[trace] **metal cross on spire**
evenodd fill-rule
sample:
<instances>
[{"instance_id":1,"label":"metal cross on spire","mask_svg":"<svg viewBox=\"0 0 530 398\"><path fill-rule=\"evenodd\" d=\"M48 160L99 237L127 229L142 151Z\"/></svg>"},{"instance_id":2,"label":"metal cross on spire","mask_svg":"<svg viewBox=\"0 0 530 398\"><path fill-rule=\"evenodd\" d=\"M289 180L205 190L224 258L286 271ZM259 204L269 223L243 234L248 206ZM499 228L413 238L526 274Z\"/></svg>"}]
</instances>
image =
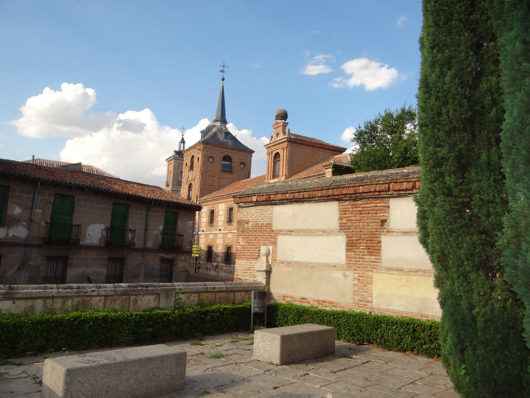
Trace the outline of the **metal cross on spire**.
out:
<instances>
[{"instance_id":1,"label":"metal cross on spire","mask_svg":"<svg viewBox=\"0 0 530 398\"><path fill-rule=\"evenodd\" d=\"M185 149L185 141L184 137L185 129L184 127L181 127L181 139L179 143L179 151L183 152Z\"/></svg>"},{"instance_id":2,"label":"metal cross on spire","mask_svg":"<svg viewBox=\"0 0 530 398\"><path fill-rule=\"evenodd\" d=\"M224 81L225 79L226 70L228 69L228 64L227 66L224 62L220 64L219 69L220 67L219 71L221 75L221 80Z\"/></svg>"}]
</instances>

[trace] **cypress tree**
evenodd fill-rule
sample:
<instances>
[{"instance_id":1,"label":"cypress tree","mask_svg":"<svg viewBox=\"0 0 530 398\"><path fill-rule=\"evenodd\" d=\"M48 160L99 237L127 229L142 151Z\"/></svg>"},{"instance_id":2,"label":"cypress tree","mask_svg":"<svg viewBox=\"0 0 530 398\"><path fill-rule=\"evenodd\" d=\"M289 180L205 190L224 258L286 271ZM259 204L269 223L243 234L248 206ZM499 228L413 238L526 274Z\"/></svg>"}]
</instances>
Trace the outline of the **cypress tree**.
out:
<instances>
[{"instance_id":1,"label":"cypress tree","mask_svg":"<svg viewBox=\"0 0 530 398\"><path fill-rule=\"evenodd\" d=\"M424 0L423 12L424 22L421 43L422 59L419 98L419 154L422 171L420 191L418 195L418 221L421 241L429 254L435 270L435 284L439 290L439 300L442 308L441 329L442 359L457 390L465 397L527 397L529 393L525 379L528 355L522 336L521 311L520 304L504 277L499 240L507 207L500 144L504 110L500 80L499 50L493 22L487 3L480 0Z\"/></svg>"},{"instance_id":2,"label":"cypress tree","mask_svg":"<svg viewBox=\"0 0 530 398\"><path fill-rule=\"evenodd\" d=\"M524 327L527 347L530 347L530 1L516 0L495 1L497 14L504 16L499 20L498 29L499 33L502 75L502 85L504 93L505 115L502 136L503 161L509 205L509 211L505 219L505 233L503 239L503 262L505 266L507 279L511 282L520 299L524 303L525 309Z\"/></svg>"}]
</instances>

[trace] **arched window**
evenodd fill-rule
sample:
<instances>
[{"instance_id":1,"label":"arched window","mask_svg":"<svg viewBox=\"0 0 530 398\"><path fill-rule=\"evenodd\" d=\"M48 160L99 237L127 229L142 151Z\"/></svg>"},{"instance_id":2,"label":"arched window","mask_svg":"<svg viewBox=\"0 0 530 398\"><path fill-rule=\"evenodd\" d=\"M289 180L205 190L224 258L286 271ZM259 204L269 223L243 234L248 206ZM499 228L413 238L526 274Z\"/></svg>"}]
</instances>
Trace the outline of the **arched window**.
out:
<instances>
[{"instance_id":1,"label":"arched window","mask_svg":"<svg viewBox=\"0 0 530 398\"><path fill-rule=\"evenodd\" d=\"M187 199L190 200L192 200L192 183L190 183L188 187Z\"/></svg>"},{"instance_id":2,"label":"arched window","mask_svg":"<svg viewBox=\"0 0 530 398\"><path fill-rule=\"evenodd\" d=\"M194 156L192 155L190 160L190 164L189 169L191 171L193 171L194 167Z\"/></svg>"},{"instance_id":3,"label":"arched window","mask_svg":"<svg viewBox=\"0 0 530 398\"><path fill-rule=\"evenodd\" d=\"M276 178L280 176L280 155L278 152L274 154L273 159L273 178Z\"/></svg>"},{"instance_id":4,"label":"arched window","mask_svg":"<svg viewBox=\"0 0 530 398\"><path fill-rule=\"evenodd\" d=\"M221 168L223 172L232 172L232 159L229 155L225 155L222 159L221 164L222 167Z\"/></svg>"}]
</instances>

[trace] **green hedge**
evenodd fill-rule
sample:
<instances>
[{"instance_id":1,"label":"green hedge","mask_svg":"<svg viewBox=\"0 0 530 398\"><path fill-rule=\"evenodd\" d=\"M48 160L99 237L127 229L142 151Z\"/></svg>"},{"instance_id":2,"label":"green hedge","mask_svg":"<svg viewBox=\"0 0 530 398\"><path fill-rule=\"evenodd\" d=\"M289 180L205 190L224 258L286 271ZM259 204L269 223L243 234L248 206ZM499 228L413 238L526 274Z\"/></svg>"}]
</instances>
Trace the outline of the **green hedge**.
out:
<instances>
[{"instance_id":1,"label":"green hedge","mask_svg":"<svg viewBox=\"0 0 530 398\"><path fill-rule=\"evenodd\" d=\"M55 314L20 315L0 314L0 357L11 357L24 355L30 353L39 353L66 350L78 350L139 344L150 344L178 339L187 339L199 336L249 330L250 318L250 304L241 305L217 305L205 307L187 307L176 311L164 310L156 310L141 312L96 311ZM270 326L284 326L310 322L332 326L337 329L337 336L339 340L361 344L374 344L390 350L413 352L432 357L439 356L439 322L370 314L353 311L326 310L305 306L288 304L275 304L270 307Z\"/></svg>"},{"instance_id":2,"label":"green hedge","mask_svg":"<svg viewBox=\"0 0 530 398\"><path fill-rule=\"evenodd\" d=\"M149 344L177 339L183 339L206 335L249 330L250 320L250 304L242 305L217 305L205 307L190 307L176 311L164 310L155 310L143 312L95 311L85 312L74 312L63 314L18 315L0 314L0 357L10 357L33 353L38 353L65 350L80 350L101 347L109 347L138 344Z\"/></svg>"},{"instance_id":3,"label":"green hedge","mask_svg":"<svg viewBox=\"0 0 530 398\"><path fill-rule=\"evenodd\" d=\"M360 344L374 344L390 350L416 353L431 357L440 357L439 328L439 322L403 317L397 317L342 310L327 310L306 306L290 304L273 304L270 309L270 323L275 326L285 326L303 323L315 323L336 327L337 336L339 340Z\"/></svg>"}]
</instances>

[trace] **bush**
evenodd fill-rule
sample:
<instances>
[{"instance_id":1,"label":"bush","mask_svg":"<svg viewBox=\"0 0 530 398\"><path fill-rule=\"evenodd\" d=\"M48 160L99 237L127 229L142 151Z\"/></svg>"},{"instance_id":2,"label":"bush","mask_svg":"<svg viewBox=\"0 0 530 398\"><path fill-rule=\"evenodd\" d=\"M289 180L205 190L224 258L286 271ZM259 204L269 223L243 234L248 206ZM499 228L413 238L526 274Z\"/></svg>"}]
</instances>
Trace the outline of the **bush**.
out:
<instances>
[{"instance_id":1,"label":"bush","mask_svg":"<svg viewBox=\"0 0 530 398\"><path fill-rule=\"evenodd\" d=\"M364 313L355 311L339 310L328 310L293 304L275 304L270 307L270 321L273 326L285 326L306 323L314 323L331 326L336 328L338 340L361 344L374 344L390 350L415 353L431 357L436 357L440 356L439 331L439 322L402 317L397 317Z\"/></svg>"},{"instance_id":2,"label":"bush","mask_svg":"<svg viewBox=\"0 0 530 398\"><path fill-rule=\"evenodd\" d=\"M96 311L84 312L75 312L63 314L40 314L34 315L0 314L0 357L20 356L29 353L39 353L66 350L77 350L138 344L149 344L177 339L185 339L199 336L249 330L250 320L250 305L215 305L207 307L188 307L177 311L165 310L155 310L143 312Z\"/></svg>"}]
</instances>

